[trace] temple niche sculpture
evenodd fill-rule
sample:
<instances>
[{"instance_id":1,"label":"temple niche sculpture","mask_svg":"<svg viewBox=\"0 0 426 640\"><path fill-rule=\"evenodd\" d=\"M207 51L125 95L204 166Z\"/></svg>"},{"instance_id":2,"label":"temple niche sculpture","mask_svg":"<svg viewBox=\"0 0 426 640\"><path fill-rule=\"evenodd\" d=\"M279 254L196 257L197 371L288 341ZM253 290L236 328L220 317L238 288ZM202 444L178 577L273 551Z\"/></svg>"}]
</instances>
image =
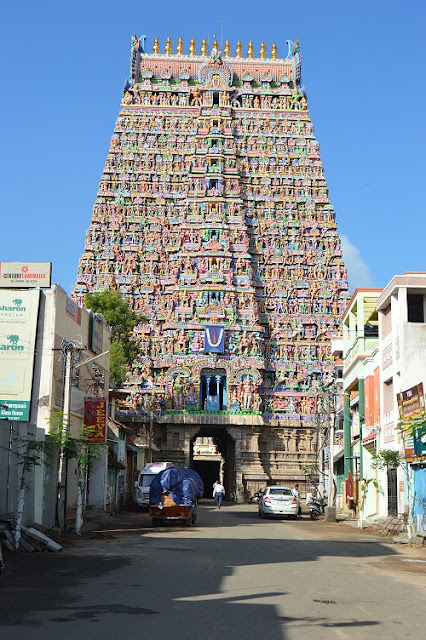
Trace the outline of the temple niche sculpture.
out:
<instances>
[{"instance_id":1,"label":"temple niche sculpture","mask_svg":"<svg viewBox=\"0 0 426 640\"><path fill-rule=\"evenodd\" d=\"M156 38L152 54L145 52L145 37L132 39L130 71L100 185L74 289L74 298L81 303L86 293L106 289L119 290L136 312L150 320L137 326L134 337L141 350L125 385L133 403L134 413L142 422L148 395L155 406L155 436L168 458L191 464L190 441L200 429L212 436L216 429L225 429L237 444L229 486L237 493L249 477L260 484L266 479L294 480L302 477L301 467L312 461L315 450L315 421L319 394L332 369L329 340L340 332L340 319L348 298L348 284L334 212L330 202L323 167L301 80L301 58L297 42L281 60L274 43L269 59L263 42L257 59L251 42L245 59L239 42L233 57L228 40L222 53L215 41L209 54L204 40L198 55L193 39L186 55L181 38L175 54L169 38L163 54ZM181 446L173 448L167 430L182 430Z\"/></svg>"}]
</instances>

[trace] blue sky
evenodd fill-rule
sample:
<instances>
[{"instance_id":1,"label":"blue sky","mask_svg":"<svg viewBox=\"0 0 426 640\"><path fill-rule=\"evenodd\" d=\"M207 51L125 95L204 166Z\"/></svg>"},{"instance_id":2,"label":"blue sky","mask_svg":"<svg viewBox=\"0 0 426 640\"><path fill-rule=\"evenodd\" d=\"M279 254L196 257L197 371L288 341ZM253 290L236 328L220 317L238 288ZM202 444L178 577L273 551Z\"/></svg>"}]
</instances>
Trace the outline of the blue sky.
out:
<instances>
[{"instance_id":1,"label":"blue sky","mask_svg":"<svg viewBox=\"0 0 426 640\"><path fill-rule=\"evenodd\" d=\"M331 196L343 240L351 286L385 286L394 274L425 269L425 159L426 155L425 94L426 50L424 36L426 4L419 1L376 0L352 2L328 0L287 3L282 0L265 2L206 2L118 3L107 0L66 3L42 1L7 3L2 10L1 68L4 99L1 104L2 140L1 168L2 188L0 260L32 260L53 262L53 280L69 291L73 284L99 182L119 108L122 87L128 72L131 33L146 34L150 50L155 36L159 37L162 49L169 34L174 46L181 35L187 48L192 36L200 46L201 40L223 29L233 48L239 38L246 52L248 41L253 40L257 52L263 39L268 49L275 40L281 55L286 56L285 40L299 38L302 55L302 78L307 91L309 108L320 146Z\"/></svg>"}]
</instances>

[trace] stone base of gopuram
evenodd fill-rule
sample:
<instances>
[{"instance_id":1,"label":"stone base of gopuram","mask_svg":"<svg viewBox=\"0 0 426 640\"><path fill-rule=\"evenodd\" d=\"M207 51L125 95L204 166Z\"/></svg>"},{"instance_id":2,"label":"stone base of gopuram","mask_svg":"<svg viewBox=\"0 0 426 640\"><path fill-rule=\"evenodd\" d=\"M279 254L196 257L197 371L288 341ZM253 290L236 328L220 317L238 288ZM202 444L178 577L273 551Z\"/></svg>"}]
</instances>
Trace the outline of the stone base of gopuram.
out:
<instances>
[{"instance_id":1,"label":"stone base of gopuram","mask_svg":"<svg viewBox=\"0 0 426 640\"><path fill-rule=\"evenodd\" d=\"M309 489L305 484L307 470L315 463L315 427L273 426L265 425L262 417L258 415L238 415L175 414L163 416L154 424L153 437L159 451L154 454L154 460L167 460L181 466L194 467L193 448L196 437L212 437L217 445L223 461L223 481L230 501L240 502L244 501L244 492L250 491L252 495L259 489L263 489L269 485L284 485L292 487L295 483L299 483L302 498ZM205 488L205 497L210 498L210 487Z\"/></svg>"}]
</instances>

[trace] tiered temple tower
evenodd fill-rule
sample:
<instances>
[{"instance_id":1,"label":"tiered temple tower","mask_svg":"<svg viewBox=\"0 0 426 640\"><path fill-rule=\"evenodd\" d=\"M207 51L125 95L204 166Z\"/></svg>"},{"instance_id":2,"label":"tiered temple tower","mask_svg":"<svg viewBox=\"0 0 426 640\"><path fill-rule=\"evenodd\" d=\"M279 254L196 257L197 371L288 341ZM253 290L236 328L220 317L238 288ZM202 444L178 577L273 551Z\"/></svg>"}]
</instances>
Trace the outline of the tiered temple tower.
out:
<instances>
[{"instance_id":1,"label":"tiered temple tower","mask_svg":"<svg viewBox=\"0 0 426 640\"><path fill-rule=\"evenodd\" d=\"M174 54L168 38L163 54L156 38L152 54L145 51L145 37L132 39L130 73L100 185L73 295L81 303L86 293L106 289L119 290L135 310L149 320L135 328L140 354L125 385L133 402L132 420L141 426L155 402L154 435L162 458L191 466L193 440L198 436L215 436L225 459L225 483L239 496L244 486L253 489L269 480L288 482L304 478L302 468L314 461L316 448L316 418L321 391L332 370L329 339L340 331L340 318L348 300L347 279L335 218L301 80L301 59L298 44L290 43L287 58L279 60L275 43L268 58L263 42L257 58L251 42L245 58L239 41L233 57L228 40L220 53L216 40L209 53L204 39L198 55L193 39L186 55L181 38Z\"/></svg>"}]
</instances>

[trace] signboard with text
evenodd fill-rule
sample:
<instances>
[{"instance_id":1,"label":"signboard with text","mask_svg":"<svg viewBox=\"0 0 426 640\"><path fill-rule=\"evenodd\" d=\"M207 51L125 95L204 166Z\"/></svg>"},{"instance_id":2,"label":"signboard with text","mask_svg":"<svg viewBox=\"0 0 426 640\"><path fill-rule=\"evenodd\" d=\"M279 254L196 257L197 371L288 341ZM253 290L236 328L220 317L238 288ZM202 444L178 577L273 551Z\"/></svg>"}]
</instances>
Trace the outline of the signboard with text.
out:
<instances>
[{"instance_id":1,"label":"signboard with text","mask_svg":"<svg viewBox=\"0 0 426 640\"><path fill-rule=\"evenodd\" d=\"M418 422L424 417L426 421L424 395L422 382L407 390L397 394L399 417L402 422L406 421L406 427L409 427L410 421L416 421L418 427ZM417 455L424 455L418 451L423 449L417 433L418 429L414 430L405 428L403 435L405 456L409 459Z\"/></svg>"},{"instance_id":2,"label":"signboard with text","mask_svg":"<svg viewBox=\"0 0 426 640\"><path fill-rule=\"evenodd\" d=\"M32 288L37 287L46 288L51 286L51 262L0 262L0 288Z\"/></svg>"},{"instance_id":3,"label":"signboard with text","mask_svg":"<svg viewBox=\"0 0 426 640\"><path fill-rule=\"evenodd\" d=\"M27 291L22 290L0 289L0 356L1 360L0 379L0 418L18 421L29 421L33 376L33 370L40 291L36 289Z\"/></svg>"},{"instance_id":4,"label":"signboard with text","mask_svg":"<svg viewBox=\"0 0 426 640\"><path fill-rule=\"evenodd\" d=\"M106 442L106 398L85 398L84 403L84 426L89 428L90 433L87 435L86 442L89 444L98 444Z\"/></svg>"}]
</instances>

